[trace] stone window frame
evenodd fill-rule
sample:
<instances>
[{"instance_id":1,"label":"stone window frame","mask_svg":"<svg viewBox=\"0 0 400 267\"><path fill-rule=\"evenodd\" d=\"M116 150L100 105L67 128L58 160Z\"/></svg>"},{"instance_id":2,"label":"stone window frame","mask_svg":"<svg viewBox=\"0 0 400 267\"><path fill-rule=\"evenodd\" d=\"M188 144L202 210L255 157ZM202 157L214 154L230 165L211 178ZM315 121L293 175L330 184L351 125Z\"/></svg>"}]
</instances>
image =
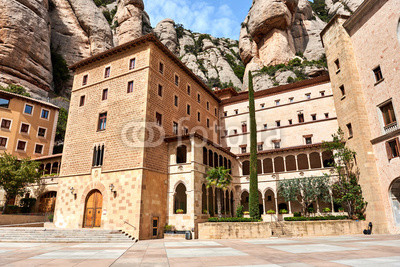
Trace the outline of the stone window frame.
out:
<instances>
[{"instance_id":1,"label":"stone window frame","mask_svg":"<svg viewBox=\"0 0 400 267\"><path fill-rule=\"evenodd\" d=\"M163 125L163 113L158 111L155 111L155 122L157 126L162 127ZM160 118L160 124L158 121L157 115L158 115L162 116Z\"/></svg>"},{"instance_id":2,"label":"stone window frame","mask_svg":"<svg viewBox=\"0 0 400 267\"><path fill-rule=\"evenodd\" d=\"M384 79L381 65L378 65L372 69L373 73L374 73L375 83L374 85L376 85L382 82L383 80L384 82Z\"/></svg>"},{"instance_id":3,"label":"stone window frame","mask_svg":"<svg viewBox=\"0 0 400 267\"><path fill-rule=\"evenodd\" d=\"M26 154L26 150L28 145L28 141L19 139L18 140L17 138L16 147L15 151L18 152L25 152ZM22 150L18 149L18 146L19 142L24 142L25 144L24 150Z\"/></svg>"},{"instance_id":4,"label":"stone window frame","mask_svg":"<svg viewBox=\"0 0 400 267\"><path fill-rule=\"evenodd\" d=\"M191 109L191 105L187 103L186 108L186 115L191 116L191 112L192 114Z\"/></svg>"},{"instance_id":5,"label":"stone window frame","mask_svg":"<svg viewBox=\"0 0 400 267\"><path fill-rule=\"evenodd\" d=\"M33 153L34 151L34 155L35 154L43 155L45 145L44 147L44 144L39 143L35 143L34 149ZM42 153L37 153L36 150L37 146L41 146L42 147L41 152Z\"/></svg>"},{"instance_id":6,"label":"stone window frame","mask_svg":"<svg viewBox=\"0 0 400 267\"><path fill-rule=\"evenodd\" d=\"M86 99L86 95L84 94L80 96L79 101L79 107L83 107L85 105Z\"/></svg>"},{"instance_id":7,"label":"stone window frame","mask_svg":"<svg viewBox=\"0 0 400 267\"><path fill-rule=\"evenodd\" d=\"M188 96L191 96L192 87L190 83L187 83L186 88L186 92Z\"/></svg>"},{"instance_id":8,"label":"stone window frame","mask_svg":"<svg viewBox=\"0 0 400 267\"><path fill-rule=\"evenodd\" d=\"M179 107L179 101L180 103L179 99L179 96L176 94L174 94L173 97L173 106L178 109Z\"/></svg>"},{"instance_id":9,"label":"stone window frame","mask_svg":"<svg viewBox=\"0 0 400 267\"><path fill-rule=\"evenodd\" d=\"M340 72L340 62L338 57L335 61L334 59L334 63L336 70L335 69L336 74Z\"/></svg>"},{"instance_id":10,"label":"stone window frame","mask_svg":"<svg viewBox=\"0 0 400 267\"><path fill-rule=\"evenodd\" d=\"M351 123L347 123L346 126L348 135L348 139L349 139L353 138L353 134L354 134L353 130L352 125Z\"/></svg>"},{"instance_id":11,"label":"stone window frame","mask_svg":"<svg viewBox=\"0 0 400 267\"><path fill-rule=\"evenodd\" d=\"M175 86L179 87L180 83L180 75L179 77L178 73L175 72L174 74L174 78L173 82Z\"/></svg>"},{"instance_id":12,"label":"stone window frame","mask_svg":"<svg viewBox=\"0 0 400 267\"><path fill-rule=\"evenodd\" d=\"M163 99L163 95L164 87L161 83L158 83L157 88L157 96L161 98L162 99Z\"/></svg>"},{"instance_id":13,"label":"stone window frame","mask_svg":"<svg viewBox=\"0 0 400 267\"><path fill-rule=\"evenodd\" d=\"M30 116L33 116L35 108L35 105L29 103L25 103L24 105L23 114ZM28 105L32 107L32 111L31 113L27 113L25 112L27 104Z\"/></svg>"},{"instance_id":14,"label":"stone window frame","mask_svg":"<svg viewBox=\"0 0 400 267\"><path fill-rule=\"evenodd\" d=\"M111 65L106 65L104 68L104 79L110 78L111 74Z\"/></svg>"},{"instance_id":15,"label":"stone window frame","mask_svg":"<svg viewBox=\"0 0 400 267\"><path fill-rule=\"evenodd\" d=\"M8 140L9 142L9 137L4 136L0 136L0 138L2 138L6 139L6 142L5 146L1 146L0 144L0 149L7 149L8 143L9 143Z\"/></svg>"},{"instance_id":16,"label":"stone window frame","mask_svg":"<svg viewBox=\"0 0 400 267\"><path fill-rule=\"evenodd\" d=\"M164 75L165 71L165 64L163 60L160 60L158 66L158 73L161 73L159 74Z\"/></svg>"},{"instance_id":17,"label":"stone window frame","mask_svg":"<svg viewBox=\"0 0 400 267\"><path fill-rule=\"evenodd\" d=\"M303 135L304 144L307 145L312 144L313 144L313 134L308 134L310 135ZM311 140L310 141L310 142L311 143L307 144L307 139Z\"/></svg>"},{"instance_id":18,"label":"stone window frame","mask_svg":"<svg viewBox=\"0 0 400 267\"><path fill-rule=\"evenodd\" d=\"M101 101L105 101L108 100L108 88L106 88L102 90L102 94Z\"/></svg>"},{"instance_id":19,"label":"stone window frame","mask_svg":"<svg viewBox=\"0 0 400 267\"><path fill-rule=\"evenodd\" d=\"M129 69L130 70L134 70L136 67L136 57L132 57L134 58L130 58L129 61L129 67L128 65ZM132 62L134 62L133 67L132 66Z\"/></svg>"},{"instance_id":20,"label":"stone window frame","mask_svg":"<svg viewBox=\"0 0 400 267\"><path fill-rule=\"evenodd\" d=\"M41 119L49 121L50 119L51 113L50 109L42 108L41 107L40 117ZM48 112L48 114L47 118L43 118L42 115L44 110Z\"/></svg>"},{"instance_id":21,"label":"stone window frame","mask_svg":"<svg viewBox=\"0 0 400 267\"><path fill-rule=\"evenodd\" d=\"M82 79L82 86L86 86L88 83L89 74L87 73L85 74L83 74Z\"/></svg>"},{"instance_id":22,"label":"stone window frame","mask_svg":"<svg viewBox=\"0 0 400 267\"><path fill-rule=\"evenodd\" d=\"M12 127L13 120L8 118L1 118L0 125L1 130L4 131L11 131ZM10 125L9 128L5 128L1 127L1 126L3 122L3 120L7 120L10 121Z\"/></svg>"},{"instance_id":23,"label":"stone window frame","mask_svg":"<svg viewBox=\"0 0 400 267\"><path fill-rule=\"evenodd\" d=\"M48 129L45 127L39 126L37 132L37 138L44 138L45 139L46 138ZM43 129L45 129L45 133L44 136L40 136L39 134L39 130L40 128Z\"/></svg>"},{"instance_id":24,"label":"stone window frame","mask_svg":"<svg viewBox=\"0 0 400 267\"><path fill-rule=\"evenodd\" d=\"M27 122L21 122L19 129L19 134L28 135L30 134L31 126L31 124ZM22 132L22 126L23 124L28 125L28 131L26 132Z\"/></svg>"}]
</instances>

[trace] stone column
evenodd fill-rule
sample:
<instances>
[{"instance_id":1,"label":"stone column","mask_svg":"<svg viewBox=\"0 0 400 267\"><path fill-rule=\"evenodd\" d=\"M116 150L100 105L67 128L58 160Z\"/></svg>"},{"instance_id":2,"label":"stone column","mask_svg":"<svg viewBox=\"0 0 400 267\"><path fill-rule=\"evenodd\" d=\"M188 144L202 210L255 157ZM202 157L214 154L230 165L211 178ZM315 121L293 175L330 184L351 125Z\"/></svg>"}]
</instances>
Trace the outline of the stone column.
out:
<instances>
[{"instance_id":1,"label":"stone column","mask_svg":"<svg viewBox=\"0 0 400 267\"><path fill-rule=\"evenodd\" d=\"M297 155L295 155L295 159L296 169L297 172L299 170L298 166L298 162Z\"/></svg>"},{"instance_id":2,"label":"stone column","mask_svg":"<svg viewBox=\"0 0 400 267\"><path fill-rule=\"evenodd\" d=\"M206 198L207 198L206 202L207 214L210 214L210 210L209 207L210 209L209 204L209 191L207 187L206 189Z\"/></svg>"},{"instance_id":3,"label":"stone column","mask_svg":"<svg viewBox=\"0 0 400 267\"><path fill-rule=\"evenodd\" d=\"M330 195L331 203L331 212L334 212L334 207L333 196L331 188L329 191Z\"/></svg>"},{"instance_id":4,"label":"stone column","mask_svg":"<svg viewBox=\"0 0 400 267\"><path fill-rule=\"evenodd\" d=\"M266 212L265 197L263 194L262 198L263 204L263 213L265 216Z\"/></svg>"},{"instance_id":5,"label":"stone column","mask_svg":"<svg viewBox=\"0 0 400 267\"><path fill-rule=\"evenodd\" d=\"M291 201L288 201L289 214L292 214L291 205Z\"/></svg>"},{"instance_id":6,"label":"stone column","mask_svg":"<svg viewBox=\"0 0 400 267\"><path fill-rule=\"evenodd\" d=\"M323 161L322 152L318 153L320 154L321 166L321 168L325 168L324 167Z\"/></svg>"},{"instance_id":7,"label":"stone column","mask_svg":"<svg viewBox=\"0 0 400 267\"><path fill-rule=\"evenodd\" d=\"M308 165L309 169L311 169L310 161L310 157L309 153L307 153L307 157Z\"/></svg>"},{"instance_id":8,"label":"stone column","mask_svg":"<svg viewBox=\"0 0 400 267\"><path fill-rule=\"evenodd\" d=\"M276 215L280 214L279 213L278 208L278 204L277 195L275 192L274 196L275 202Z\"/></svg>"},{"instance_id":9,"label":"stone column","mask_svg":"<svg viewBox=\"0 0 400 267\"><path fill-rule=\"evenodd\" d=\"M272 170L273 168L272 173L275 173L275 167L274 162L274 158L271 158L272 162Z\"/></svg>"},{"instance_id":10,"label":"stone column","mask_svg":"<svg viewBox=\"0 0 400 267\"><path fill-rule=\"evenodd\" d=\"M287 170L286 163L286 157L282 156L284 164L284 172L288 171Z\"/></svg>"}]
</instances>

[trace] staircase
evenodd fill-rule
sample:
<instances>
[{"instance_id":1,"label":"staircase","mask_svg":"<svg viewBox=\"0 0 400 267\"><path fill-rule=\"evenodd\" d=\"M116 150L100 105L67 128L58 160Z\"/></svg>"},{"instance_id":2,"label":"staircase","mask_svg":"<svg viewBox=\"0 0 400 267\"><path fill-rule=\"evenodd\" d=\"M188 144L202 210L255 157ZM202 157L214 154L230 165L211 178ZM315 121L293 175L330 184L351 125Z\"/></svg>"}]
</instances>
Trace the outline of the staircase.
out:
<instances>
[{"instance_id":1,"label":"staircase","mask_svg":"<svg viewBox=\"0 0 400 267\"><path fill-rule=\"evenodd\" d=\"M278 221L276 222L271 222L271 226L270 224L271 230L271 235L274 237L291 237L292 235L292 233L284 223Z\"/></svg>"},{"instance_id":2,"label":"staircase","mask_svg":"<svg viewBox=\"0 0 400 267\"><path fill-rule=\"evenodd\" d=\"M85 229L61 229L49 228L27 227L0 227L0 242L60 242L67 243L71 242L100 243L112 243L135 242L135 238L119 230Z\"/></svg>"}]
</instances>

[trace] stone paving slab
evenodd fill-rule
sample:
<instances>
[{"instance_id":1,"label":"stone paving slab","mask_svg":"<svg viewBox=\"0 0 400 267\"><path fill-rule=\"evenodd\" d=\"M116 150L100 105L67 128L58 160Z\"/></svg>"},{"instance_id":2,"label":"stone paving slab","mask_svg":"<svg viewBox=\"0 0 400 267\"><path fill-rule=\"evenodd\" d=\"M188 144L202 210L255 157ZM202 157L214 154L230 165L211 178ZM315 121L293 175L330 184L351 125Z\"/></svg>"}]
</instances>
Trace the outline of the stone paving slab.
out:
<instances>
[{"instance_id":1,"label":"stone paving slab","mask_svg":"<svg viewBox=\"0 0 400 267\"><path fill-rule=\"evenodd\" d=\"M358 248L347 247L343 247L334 245L320 244L308 244L306 245L292 245L282 246L284 245L276 246L269 246L269 247L287 252L294 253L312 253L329 252L333 252L351 250L358 250Z\"/></svg>"}]
</instances>

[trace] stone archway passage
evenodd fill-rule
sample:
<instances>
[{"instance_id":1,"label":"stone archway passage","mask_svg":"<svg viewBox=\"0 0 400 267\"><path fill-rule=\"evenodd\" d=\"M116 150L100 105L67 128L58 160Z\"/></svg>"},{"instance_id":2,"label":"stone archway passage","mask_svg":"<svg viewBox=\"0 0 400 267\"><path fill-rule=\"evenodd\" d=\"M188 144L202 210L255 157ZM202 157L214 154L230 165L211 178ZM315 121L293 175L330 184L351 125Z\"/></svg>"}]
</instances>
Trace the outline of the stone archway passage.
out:
<instances>
[{"instance_id":1,"label":"stone archway passage","mask_svg":"<svg viewBox=\"0 0 400 267\"><path fill-rule=\"evenodd\" d=\"M84 227L87 228L99 227L101 226L101 222L102 208L103 198L101 192L98 190L92 190L88 195L86 199L85 207L84 220Z\"/></svg>"},{"instance_id":2,"label":"stone archway passage","mask_svg":"<svg viewBox=\"0 0 400 267\"><path fill-rule=\"evenodd\" d=\"M393 215L395 222L395 226L396 224L397 228L400 228L400 178L397 178L392 184L390 190L390 195L392 207Z\"/></svg>"}]
</instances>

